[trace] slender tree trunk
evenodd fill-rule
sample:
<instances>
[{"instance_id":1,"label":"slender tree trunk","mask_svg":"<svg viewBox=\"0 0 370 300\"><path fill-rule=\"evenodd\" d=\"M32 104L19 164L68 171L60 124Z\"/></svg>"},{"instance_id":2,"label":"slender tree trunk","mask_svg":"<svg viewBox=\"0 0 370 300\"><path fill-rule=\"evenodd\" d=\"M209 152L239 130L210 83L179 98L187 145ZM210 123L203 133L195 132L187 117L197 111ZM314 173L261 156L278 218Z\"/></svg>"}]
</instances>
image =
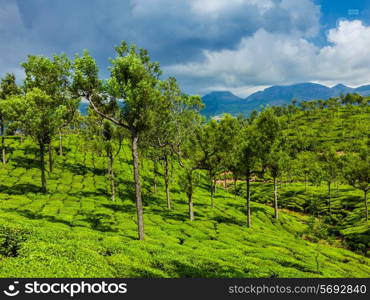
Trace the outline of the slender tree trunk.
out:
<instances>
[{"instance_id":1,"label":"slender tree trunk","mask_svg":"<svg viewBox=\"0 0 370 300\"><path fill-rule=\"evenodd\" d=\"M212 176L210 181L211 185L210 188L211 204L211 208L214 208L214 185L215 185L213 177Z\"/></svg>"},{"instance_id":2,"label":"slender tree trunk","mask_svg":"<svg viewBox=\"0 0 370 300\"><path fill-rule=\"evenodd\" d=\"M331 183L329 180L328 185L328 205L329 213L331 216Z\"/></svg>"},{"instance_id":3,"label":"slender tree trunk","mask_svg":"<svg viewBox=\"0 0 370 300\"><path fill-rule=\"evenodd\" d=\"M165 185L166 195L167 207L170 211L172 207L171 202L170 196L169 179L169 164L168 157L169 156L165 155L164 160L164 177Z\"/></svg>"},{"instance_id":4,"label":"slender tree trunk","mask_svg":"<svg viewBox=\"0 0 370 300\"><path fill-rule=\"evenodd\" d=\"M154 194L158 193L157 192L157 177L158 169L157 162L155 159L153 162L153 173L154 189Z\"/></svg>"},{"instance_id":5,"label":"slender tree trunk","mask_svg":"<svg viewBox=\"0 0 370 300\"><path fill-rule=\"evenodd\" d=\"M234 197L236 200L237 194L237 179L235 175L233 179L234 179Z\"/></svg>"},{"instance_id":6,"label":"slender tree trunk","mask_svg":"<svg viewBox=\"0 0 370 300\"><path fill-rule=\"evenodd\" d=\"M41 144L39 145L40 149L40 160L41 178L41 187L42 193L46 193L47 191L46 184L45 167L45 149L43 144Z\"/></svg>"},{"instance_id":7,"label":"slender tree trunk","mask_svg":"<svg viewBox=\"0 0 370 300\"><path fill-rule=\"evenodd\" d=\"M134 131L132 133L132 150L134 178L135 184L136 204L137 216L138 234L139 240L144 240L144 227L143 208L141 190L141 185L139 169L139 165L138 142L138 133Z\"/></svg>"},{"instance_id":8,"label":"slender tree trunk","mask_svg":"<svg viewBox=\"0 0 370 300\"><path fill-rule=\"evenodd\" d=\"M189 193L188 196L189 213L189 217L190 221L193 221L194 220L194 216L193 205L192 193Z\"/></svg>"},{"instance_id":9,"label":"slender tree trunk","mask_svg":"<svg viewBox=\"0 0 370 300\"><path fill-rule=\"evenodd\" d=\"M63 149L62 136L62 132L59 128L59 155L62 156L63 154Z\"/></svg>"},{"instance_id":10,"label":"slender tree trunk","mask_svg":"<svg viewBox=\"0 0 370 300\"><path fill-rule=\"evenodd\" d=\"M304 178L305 182L305 193L307 190L307 173L305 173L305 180Z\"/></svg>"},{"instance_id":11,"label":"slender tree trunk","mask_svg":"<svg viewBox=\"0 0 370 300\"><path fill-rule=\"evenodd\" d=\"M224 172L224 187L226 190L227 186L227 181L226 172Z\"/></svg>"},{"instance_id":12,"label":"slender tree trunk","mask_svg":"<svg viewBox=\"0 0 370 300\"><path fill-rule=\"evenodd\" d=\"M247 224L248 228L251 228L251 208L250 204L251 200L250 195L250 178L249 174L247 175L246 176L246 198L247 218Z\"/></svg>"},{"instance_id":13,"label":"slender tree trunk","mask_svg":"<svg viewBox=\"0 0 370 300\"><path fill-rule=\"evenodd\" d=\"M188 199L189 213L189 217L190 221L193 221L194 219L193 202L193 197L192 199L193 193L193 181L192 177L193 175L191 170L188 174L188 180L189 188L187 193Z\"/></svg>"},{"instance_id":14,"label":"slender tree trunk","mask_svg":"<svg viewBox=\"0 0 370 300\"><path fill-rule=\"evenodd\" d=\"M368 208L367 195L367 191L368 193L367 189L365 192L364 190L364 196L365 206L366 220L368 223L369 218L368 213Z\"/></svg>"},{"instance_id":15,"label":"slender tree trunk","mask_svg":"<svg viewBox=\"0 0 370 300\"><path fill-rule=\"evenodd\" d=\"M49 142L48 146L49 162L49 172L51 173L53 170L53 164L52 155L52 151L51 142Z\"/></svg>"},{"instance_id":16,"label":"slender tree trunk","mask_svg":"<svg viewBox=\"0 0 370 300\"><path fill-rule=\"evenodd\" d=\"M114 159L112 153L110 153L109 156L109 175L111 186L111 198L114 203L115 200L115 188L114 167L113 169Z\"/></svg>"},{"instance_id":17,"label":"slender tree trunk","mask_svg":"<svg viewBox=\"0 0 370 300\"><path fill-rule=\"evenodd\" d=\"M1 122L1 136L2 152L2 161L3 165L6 165L6 155L5 142L4 129L4 125L2 119Z\"/></svg>"},{"instance_id":18,"label":"slender tree trunk","mask_svg":"<svg viewBox=\"0 0 370 300\"><path fill-rule=\"evenodd\" d=\"M274 204L275 216L274 214L275 219L278 219L278 202L277 185L277 179L278 178L274 177Z\"/></svg>"}]
</instances>

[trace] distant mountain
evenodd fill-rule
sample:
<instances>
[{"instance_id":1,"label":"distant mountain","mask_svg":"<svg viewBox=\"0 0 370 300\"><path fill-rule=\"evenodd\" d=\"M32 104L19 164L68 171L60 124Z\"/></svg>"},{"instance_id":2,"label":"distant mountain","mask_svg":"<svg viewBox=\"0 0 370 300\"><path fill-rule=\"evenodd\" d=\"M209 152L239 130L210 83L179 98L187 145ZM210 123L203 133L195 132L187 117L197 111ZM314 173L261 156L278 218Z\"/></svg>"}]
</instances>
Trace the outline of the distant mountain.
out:
<instances>
[{"instance_id":1,"label":"distant mountain","mask_svg":"<svg viewBox=\"0 0 370 300\"><path fill-rule=\"evenodd\" d=\"M342 94L353 93L358 93L364 96L370 96L370 85L367 85L356 88L351 88L341 84L339 84L331 88L326 86L314 83L300 83L298 84L283 86L273 86L252 94L245 98L241 98L228 91L214 91L202 97L205 108L201 113L207 117L212 117L221 115L227 113L234 115L242 114L245 115L256 109L260 109L262 106L271 105L278 105L289 104L293 98L299 102L304 100L306 101L320 99L325 100L331 97L337 97ZM80 110L83 115L87 115L87 109L89 104L85 102L81 102L80 106Z\"/></svg>"},{"instance_id":2,"label":"distant mountain","mask_svg":"<svg viewBox=\"0 0 370 300\"><path fill-rule=\"evenodd\" d=\"M218 92L213 92L202 97L203 101L206 106L202 113L208 117L216 116L225 113L229 113L234 115L241 114L247 114L254 110L267 105L281 105L290 103L292 99L296 99L298 101L306 101L320 99L325 100L331 97L337 97L342 94L353 93L358 93L364 96L370 96L370 85L363 86L356 88L351 88L341 84L335 86L330 88L320 84L312 83L300 83L298 84L283 86L273 86L252 94L244 99L226 91Z\"/></svg>"},{"instance_id":3,"label":"distant mountain","mask_svg":"<svg viewBox=\"0 0 370 300\"><path fill-rule=\"evenodd\" d=\"M208 94L202 97L202 100L205 105L205 109L201 112L208 117L211 117L219 114L224 112L236 115L238 114L245 104L245 100L227 91L216 91Z\"/></svg>"}]
</instances>

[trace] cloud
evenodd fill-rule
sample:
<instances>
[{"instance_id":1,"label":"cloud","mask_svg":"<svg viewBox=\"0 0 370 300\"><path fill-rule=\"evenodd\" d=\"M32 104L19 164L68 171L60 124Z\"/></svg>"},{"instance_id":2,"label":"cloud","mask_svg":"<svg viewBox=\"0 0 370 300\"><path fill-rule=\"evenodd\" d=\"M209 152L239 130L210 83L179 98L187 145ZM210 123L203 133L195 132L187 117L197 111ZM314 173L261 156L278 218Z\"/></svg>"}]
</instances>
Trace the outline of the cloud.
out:
<instances>
[{"instance_id":1,"label":"cloud","mask_svg":"<svg viewBox=\"0 0 370 300\"><path fill-rule=\"evenodd\" d=\"M235 49L212 51L207 50L203 52L204 58L202 62L197 62L168 66L165 71L180 78L185 85L192 85L192 89L207 91L212 84L224 89L245 90L258 86L291 83L309 81L322 82L328 84L340 82L351 85L357 85L370 82L370 57L367 53L370 46L370 27L365 26L360 20L342 21L335 27L327 32L328 45L320 48L299 35L270 33L264 29L260 29L250 37L243 38Z\"/></svg>"},{"instance_id":2,"label":"cloud","mask_svg":"<svg viewBox=\"0 0 370 300\"><path fill-rule=\"evenodd\" d=\"M1 13L0 24L0 39L7 42L0 47L0 64L2 73L13 70L29 53L49 55L62 52L72 55L86 48L96 57L101 68L105 71L107 64L107 58L114 55L113 46L124 40L134 42L140 46L148 49L153 59L160 61L163 66L182 63L201 61L203 50L216 51L223 49L234 49L240 42L241 38L251 36L262 29L272 33L298 34L304 36L313 36L318 32L320 9L309 0L301 0L298 6L295 0L131 0L126 1L116 0L94 0L84 1L66 0L60 1L38 0L27 1L21 0L0 0Z\"/></svg>"},{"instance_id":3,"label":"cloud","mask_svg":"<svg viewBox=\"0 0 370 300\"><path fill-rule=\"evenodd\" d=\"M26 59L26 54L40 54L49 55L64 52L71 56L87 47L97 60L102 70L106 70L108 63L107 58L114 56L113 46L124 40L148 49L153 59L160 61L166 75L173 75L178 77L186 92L201 93L217 89L229 89L243 95L269 85L311 81L333 84L340 82L351 85L357 85L370 82L370 56L366 53L370 46L370 29L359 20L339 22L337 26L326 33L326 45L320 47L313 42L320 32L320 7L310 0L133 0L126 1L116 0L90 0L87 6L86 1L65 0L61 1L37 0L27 1L0 0L0 39L5 42L0 43L0 76L6 72L15 72L18 77L23 76L19 64Z\"/></svg>"}]
</instances>

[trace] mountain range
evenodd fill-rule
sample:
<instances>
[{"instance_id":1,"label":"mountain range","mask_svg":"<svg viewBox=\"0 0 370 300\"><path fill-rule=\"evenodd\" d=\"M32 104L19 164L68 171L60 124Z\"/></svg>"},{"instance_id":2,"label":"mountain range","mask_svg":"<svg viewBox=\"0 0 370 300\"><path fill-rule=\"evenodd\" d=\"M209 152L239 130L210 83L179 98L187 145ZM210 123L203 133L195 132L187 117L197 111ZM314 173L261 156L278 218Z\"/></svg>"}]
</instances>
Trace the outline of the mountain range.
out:
<instances>
[{"instance_id":1,"label":"mountain range","mask_svg":"<svg viewBox=\"0 0 370 300\"><path fill-rule=\"evenodd\" d=\"M353 93L358 93L364 96L370 96L370 85L367 85L356 88L348 87L342 84L339 84L333 87L328 87L320 84L312 83L300 83L298 84L283 86L273 86L254 93L245 98L241 98L228 91L218 91L212 92L202 97L202 99L205 105L205 109L201 113L208 117L212 117L220 115L224 113L229 113L233 115L242 114L247 114L254 110L267 105L278 105L289 104L293 98L299 101L305 101L319 99L325 100L331 97L337 97L342 94Z\"/></svg>"},{"instance_id":2,"label":"mountain range","mask_svg":"<svg viewBox=\"0 0 370 300\"><path fill-rule=\"evenodd\" d=\"M289 104L293 98L299 101L317 100L318 99L325 100L331 97L337 97L342 94L353 93L358 93L364 96L370 96L370 85L361 86L357 88L353 88L340 84L333 87L328 87L320 84L312 83L300 83L298 84L282 86L273 86L254 93L245 98L239 97L228 91L215 91L205 95L202 98L205 107L201 113L207 117L213 117L228 113L234 115L242 114L246 115L253 111L267 105L278 105ZM82 114L87 114L88 103L82 102L80 108Z\"/></svg>"}]
</instances>

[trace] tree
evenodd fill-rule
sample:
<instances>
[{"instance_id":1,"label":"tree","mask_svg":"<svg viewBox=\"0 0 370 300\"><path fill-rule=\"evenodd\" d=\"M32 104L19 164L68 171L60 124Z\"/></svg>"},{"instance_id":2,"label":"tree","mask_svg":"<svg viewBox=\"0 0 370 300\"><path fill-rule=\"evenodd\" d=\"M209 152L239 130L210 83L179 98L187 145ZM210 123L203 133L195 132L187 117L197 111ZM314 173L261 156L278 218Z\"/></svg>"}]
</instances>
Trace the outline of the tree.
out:
<instances>
[{"instance_id":1,"label":"tree","mask_svg":"<svg viewBox=\"0 0 370 300\"><path fill-rule=\"evenodd\" d=\"M304 151L299 153L298 153L297 157L299 169L301 173L303 173L305 189L306 192L307 190L307 185L308 179L312 169L312 167L316 159L316 157L314 153L309 151Z\"/></svg>"},{"instance_id":2,"label":"tree","mask_svg":"<svg viewBox=\"0 0 370 300\"><path fill-rule=\"evenodd\" d=\"M252 226L251 217L251 191L250 184L251 176L258 173L257 168L258 170L260 159L260 147L258 139L258 133L254 124L253 125L245 126L242 130L240 135L236 142L240 146L237 153L239 158L238 165L240 174L245 175L246 189L246 199L247 221L247 226L250 227Z\"/></svg>"},{"instance_id":3,"label":"tree","mask_svg":"<svg viewBox=\"0 0 370 300\"><path fill-rule=\"evenodd\" d=\"M323 173L322 176L323 180L327 181L328 191L327 198L327 202L329 213L330 215L331 213L331 189L333 182L334 182L338 179L340 167L340 161L338 156L336 152L333 148L329 147L325 149L319 155L319 159L321 163L320 165Z\"/></svg>"},{"instance_id":4,"label":"tree","mask_svg":"<svg viewBox=\"0 0 370 300\"><path fill-rule=\"evenodd\" d=\"M7 99L7 98L15 95L19 95L21 92L20 88L18 87L16 83L16 79L14 74L9 74L8 72L2 80L1 78L0 87L0 101L3 100ZM6 163L6 156L5 135L5 128L9 120L7 120L5 116L5 112L4 112L0 110L0 123L1 145L2 162L4 166Z\"/></svg>"},{"instance_id":5,"label":"tree","mask_svg":"<svg viewBox=\"0 0 370 300\"><path fill-rule=\"evenodd\" d=\"M66 121L72 118L78 106L79 99L72 98L70 87L71 87L71 62L65 54L58 55L60 56L55 55L52 59L42 56L29 55L26 62L21 64L24 69L26 76L24 83L25 92L31 91L32 89L37 88L42 91L54 101L54 107L63 106L64 115L60 117L65 121L59 122L60 144L61 149L61 128L65 125ZM51 144L53 136L49 136L48 150L49 154L49 171L52 172L53 166L52 151Z\"/></svg>"},{"instance_id":6,"label":"tree","mask_svg":"<svg viewBox=\"0 0 370 300\"><path fill-rule=\"evenodd\" d=\"M130 46L123 42L115 48L117 54L116 58L111 60L110 77L104 84L98 79L98 69L94 60L86 50L81 57L76 56L74 67L74 90L78 95L87 99L95 111L101 116L116 125L130 132L131 144L131 149L133 162L138 231L139 240L144 240L144 225L139 158L139 140L141 136L153 126L154 117L160 99L159 82L158 78L161 73L158 63L152 62L146 50L142 49L138 50L134 45ZM109 110L102 110L111 103L116 103L120 108L119 113L110 112Z\"/></svg>"},{"instance_id":7,"label":"tree","mask_svg":"<svg viewBox=\"0 0 370 300\"><path fill-rule=\"evenodd\" d=\"M285 166L285 164L284 164L288 159L288 154L284 151L283 147L282 142L283 141L279 140L275 142L270 150L266 163L270 171L272 178L273 176L274 204L274 218L278 220L278 192L277 179L282 173Z\"/></svg>"},{"instance_id":8,"label":"tree","mask_svg":"<svg viewBox=\"0 0 370 300\"><path fill-rule=\"evenodd\" d=\"M364 192L364 201L366 221L370 220L369 219L368 212L368 203L367 196L370 189L370 152L368 147L364 147L357 153L346 154L344 158L344 165L343 172L345 178L351 186Z\"/></svg>"},{"instance_id":9,"label":"tree","mask_svg":"<svg viewBox=\"0 0 370 300\"><path fill-rule=\"evenodd\" d=\"M182 167L183 171L180 180L180 185L186 194L188 199L189 217L190 221L194 221L193 198L193 194L196 181L194 174L196 171L203 168L202 163L203 155L200 149L196 132L200 130L202 119L198 111L203 107L200 96L187 96L185 99L187 108L180 117L178 128L180 129L177 143L173 146L173 150L177 157L179 165Z\"/></svg>"},{"instance_id":10,"label":"tree","mask_svg":"<svg viewBox=\"0 0 370 300\"><path fill-rule=\"evenodd\" d=\"M277 183L277 178L280 174L282 167L282 161L284 153L282 146L283 146L282 133L282 125L279 119L275 115L272 109L268 108L261 112L257 120L256 125L258 132L259 149L263 166L263 169L269 168L274 181L274 207L275 213L274 215L275 219L278 219L278 206Z\"/></svg>"},{"instance_id":11,"label":"tree","mask_svg":"<svg viewBox=\"0 0 370 300\"><path fill-rule=\"evenodd\" d=\"M20 129L35 140L39 147L40 160L41 180L42 192L47 193L45 170L45 146L50 144L51 138L56 132L62 122L62 118L66 110L65 106L58 105L52 98L43 91L37 88L33 88L26 93L25 96L14 96L6 99L0 104L1 110L5 112L7 117L15 121Z\"/></svg>"},{"instance_id":12,"label":"tree","mask_svg":"<svg viewBox=\"0 0 370 300\"><path fill-rule=\"evenodd\" d=\"M244 117L235 118L228 114L225 114L219 122L218 131L218 144L220 145L218 151L220 152L221 160L221 167L226 171L231 171L233 176L234 182L234 192L235 198L237 191L237 181L239 176L241 176L240 171L239 163L240 137L240 133L243 126L247 121Z\"/></svg>"},{"instance_id":13,"label":"tree","mask_svg":"<svg viewBox=\"0 0 370 300\"><path fill-rule=\"evenodd\" d=\"M157 104L158 108L157 112L154 116L156 126L152 128L142 140L142 145L144 139L148 145L150 156L153 160L155 167L157 160L162 162L163 166L163 173L166 195L167 208L171 210L172 206L170 195L170 176L169 172L172 159L175 154L176 149L180 149L182 145L187 138L187 133L189 129L189 124L188 120L192 117L195 110L200 109L201 99L182 94L175 78L171 77L160 83L160 87L161 95L159 103Z\"/></svg>"},{"instance_id":14,"label":"tree","mask_svg":"<svg viewBox=\"0 0 370 300\"><path fill-rule=\"evenodd\" d=\"M199 153L198 164L199 168L206 170L208 175L210 186L211 207L214 208L214 195L215 191L216 179L217 174L221 171L222 167L222 153L223 151L220 137L223 133L219 129L218 123L214 120L212 120L200 127L196 131L196 142L199 146Z\"/></svg>"},{"instance_id":15,"label":"tree","mask_svg":"<svg viewBox=\"0 0 370 300\"><path fill-rule=\"evenodd\" d=\"M85 118L87 127L86 130L87 137L92 145L94 150L96 150L100 153L104 153L104 155L107 159L107 174L110 185L111 199L115 202L116 189L114 163L115 158L119 155L121 148L122 144L123 136L116 126L107 120L96 114L95 111L90 108L88 110L88 116Z\"/></svg>"}]
</instances>

